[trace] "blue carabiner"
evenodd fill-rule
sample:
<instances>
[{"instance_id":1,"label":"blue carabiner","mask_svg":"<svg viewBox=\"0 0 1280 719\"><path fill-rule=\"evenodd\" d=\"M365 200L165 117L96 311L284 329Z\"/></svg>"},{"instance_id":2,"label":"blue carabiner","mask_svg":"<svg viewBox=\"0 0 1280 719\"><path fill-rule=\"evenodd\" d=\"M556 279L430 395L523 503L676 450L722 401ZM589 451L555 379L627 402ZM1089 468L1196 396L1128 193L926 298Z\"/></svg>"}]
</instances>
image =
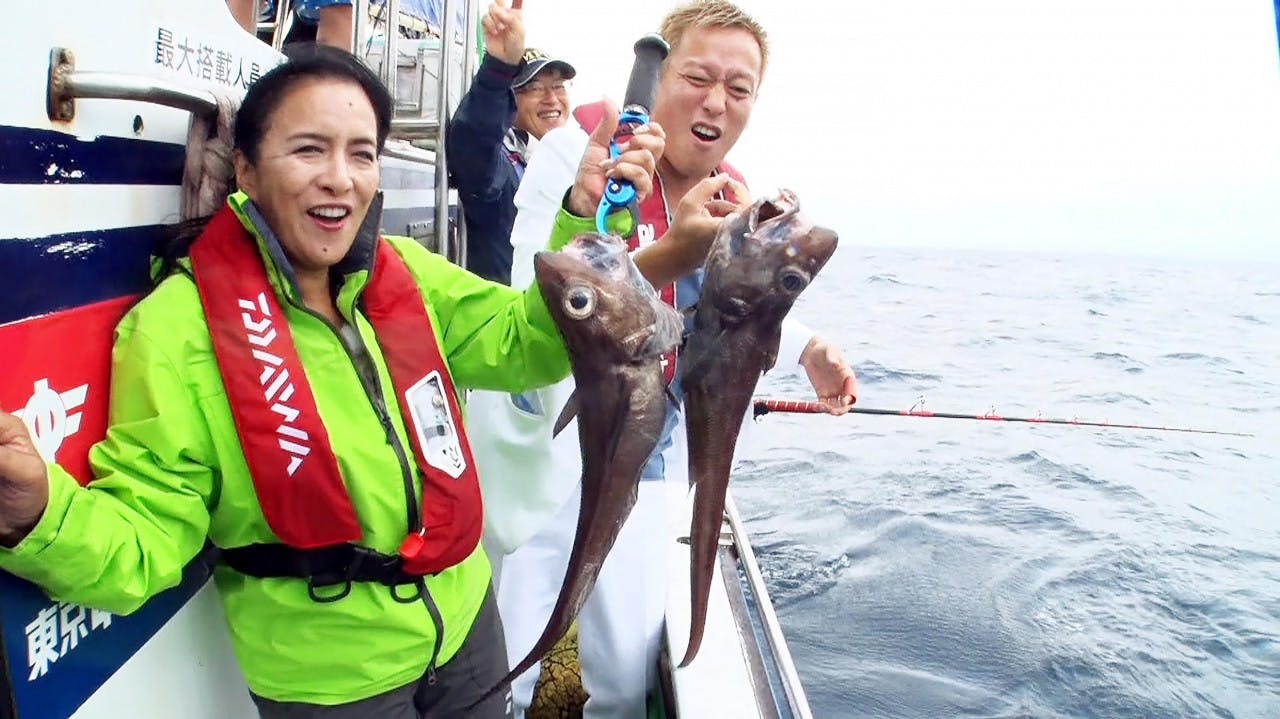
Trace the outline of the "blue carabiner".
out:
<instances>
[{"instance_id":1,"label":"blue carabiner","mask_svg":"<svg viewBox=\"0 0 1280 719\"><path fill-rule=\"evenodd\" d=\"M608 234L606 221L608 215L623 208L634 212L634 204L637 198L637 193L631 182L623 179L607 178L605 188L596 215L596 229L601 234ZM630 130L648 123L648 114L624 110L619 117L618 130L610 141L609 151L611 159L616 159L621 153L618 148L617 139L631 134Z\"/></svg>"}]
</instances>

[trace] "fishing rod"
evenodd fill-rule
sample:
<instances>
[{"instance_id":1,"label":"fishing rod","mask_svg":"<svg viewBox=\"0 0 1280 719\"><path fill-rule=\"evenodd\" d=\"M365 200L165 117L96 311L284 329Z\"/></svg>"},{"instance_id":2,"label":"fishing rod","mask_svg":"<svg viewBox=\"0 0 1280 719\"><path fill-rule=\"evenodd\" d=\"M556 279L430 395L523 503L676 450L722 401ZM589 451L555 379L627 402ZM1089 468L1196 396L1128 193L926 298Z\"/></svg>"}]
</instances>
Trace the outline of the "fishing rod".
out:
<instances>
[{"instance_id":1,"label":"fishing rod","mask_svg":"<svg viewBox=\"0 0 1280 719\"><path fill-rule=\"evenodd\" d=\"M925 411L918 401L910 410L898 410L854 407L849 409L848 413L857 414L947 419L956 419L1066 425L1163 431L1248 437L1252 434L1227 431L1087 421L1076 419L1052 419L1040 417L1009 417L997 415L994 411L981 415ZM811 401L760 398L753 402L753 416L757 419L770 412L824 414L828 412L829 407L821 402Z\"/></svg>"}]
</instances>

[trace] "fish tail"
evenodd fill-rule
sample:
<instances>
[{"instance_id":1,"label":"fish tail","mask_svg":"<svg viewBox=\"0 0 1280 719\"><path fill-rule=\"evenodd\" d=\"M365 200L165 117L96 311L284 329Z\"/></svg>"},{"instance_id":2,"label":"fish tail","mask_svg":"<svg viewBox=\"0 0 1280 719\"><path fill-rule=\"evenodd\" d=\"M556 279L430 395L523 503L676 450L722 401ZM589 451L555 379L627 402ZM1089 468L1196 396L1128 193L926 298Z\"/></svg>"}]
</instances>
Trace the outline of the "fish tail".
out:
<instances>
[{"instance_id":1,"label":"fish tail","mask_svg":"<svg viewBox=\"0 0 1280 719\"><path fill-rule=\"evenodd\" d=\"M690 542L691 560L690 564L691 596L690 628L687 648L679 667L684 668L691 663L698 653L704 634L711 585L719 542L725 500L723 492L716 492L711 488L705 492L702 484L695 489L695 513L692 521Z\"/></svg>"},{"instance_id":2,"label":"fish tail","mask_svg":"<svg viewBox=\"0 0 1280 719\"><path fill-rule=\"evenodd\" d=\"M571 577L571 570L581 562L585 542L581 530L570 553L567 572L560 591L543 632L530 651L512 670L480 699L477 704L493 695L536 664L568 630L580 609L582 601L594 586L596 579L595 572ZM589 508L583 507L580 511L580 517L587 514Z\"/></svg>"},{"instance_id":3,"label":"fish tail","mask_svg":"<svg viewBox=\"0 0 1280 719\"><path fill-rule=\"evenodd\" d=\"M744 399L734 396L741 393L729 391L711 393L692 387L687 393L688 429L690 477L695 486L694 505L690 531L690 562L691 595L690 634L685 656L679 666L684 668L696 657L703 637L711 585L718 551L734 449L745 410L736 406L751 399L748 391Z\"/></svg>"},{"instance_id":4,"label":"fish tail","mask_svg":"<svg viewBox=\"0 0 1280 719\"><path fill-rule=\"evenodd\" d=\"M510 685L518 676L529 668L527 666L522 669L514 670L509 673L495 685L488 690L479 698L464 708L467 713L490 698L500 691L509 687Z\"/></svg>"}]
</instances>

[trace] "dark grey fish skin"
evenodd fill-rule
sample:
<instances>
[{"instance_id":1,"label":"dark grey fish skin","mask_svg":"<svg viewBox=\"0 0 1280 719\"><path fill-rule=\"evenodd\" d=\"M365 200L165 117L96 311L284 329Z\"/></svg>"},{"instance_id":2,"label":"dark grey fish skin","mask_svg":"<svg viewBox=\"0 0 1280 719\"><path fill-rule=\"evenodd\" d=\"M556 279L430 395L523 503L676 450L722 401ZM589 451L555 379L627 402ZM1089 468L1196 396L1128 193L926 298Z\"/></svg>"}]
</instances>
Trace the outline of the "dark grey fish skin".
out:
<instances>
[{"instance_id":1,"label":"dark grey fish skin","mask_svg":"<svg viewBox=\"0 0 1280 719\"><path fill-rule=\"evenodd\" d=\"M489 696L533 665L566 633L595 582L603 562L635 502L642 469L658 442L665 423L668 395L660 357L678 344L681 334L680 316L662 301L633 264L620 237L590 234L579 236L560 253L540 252L534 258L536 279L568 350L576 387L566 412L576 405L582 460L582 487L578 526L563 583L546 628L532 650L491 692Z\"/></svg>"},{"instance_id":2,"label":"dark grey fish skin","mask_svg":"<svg viewBox=\"0 0 1280 719\"><path fill-rule=\"evenodd\" d=\"M732 460L738 434L760 376L775 364L783 319L799 296L834 253L838 242L836 232L815 225L800 214L796 195L783 189L777 197L759 200L726 220L707 255L703 291L694 315L694 326L680 361L688 438L690 483L695 487L691 534L691 617L689 642L681 668L692 662L701 645Z\"/></svg>"}]
</instances>

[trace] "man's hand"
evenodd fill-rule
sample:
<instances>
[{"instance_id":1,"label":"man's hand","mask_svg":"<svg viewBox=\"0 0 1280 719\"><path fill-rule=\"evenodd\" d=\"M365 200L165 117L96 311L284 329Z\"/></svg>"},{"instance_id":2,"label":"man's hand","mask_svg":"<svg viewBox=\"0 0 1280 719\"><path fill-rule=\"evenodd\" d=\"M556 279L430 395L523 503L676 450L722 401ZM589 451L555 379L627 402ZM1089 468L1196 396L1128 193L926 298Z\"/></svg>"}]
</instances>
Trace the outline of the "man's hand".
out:
<instances>
[{"instance_id":1,"label":"man's hand","mask_svg":"<svg viewBox=\"0 0 1280 719\"><path fill-rule=\"evenodd\" d=\"M621 154L615 159L609 160L610 141L617 129L619 114L618 108L608 100L603 103L604 115L599 125L591 135L568 199L567 209L578 217L594 217L608 178L620 178L631 182L637 192L637 202L643 202L653 189L652 177L665 148L665 133L657 122L637 128L632 138L619 147Z\"/></svg>"},{"instance_id":2,"label":"man's hand","mask_svg":"<svg viewBox=\"0 0 1280 719\"><path fill-rule=\"evenodd\" d=\"M746 187L726 174L722 174L702 180L687 192L677 206L671 227L660 241L640 249L633 257L637 268L656 287L662 287L695 270L701 266L726 216L751 203L751 197ZM728 189L738 202L717 199L716 195Z\"/></svg>"},{"instance_id":3,"label":"man's hand","mask_svg":"<svg viewBox=\"0 0 1280 719\"><path fill-rule=\"evenodd\" d=\"M815 335L806 346L800 357L800 364L804 367L818 399L827 406L829 414L838 415L845 414L856 401L858 390L856 376L845 360L839 349Z\"/></svg>"},{"instance_id":4,"label":"man's hand","mask_svg":"<svg viewBox=\"0 0 1280 719\"><path fill-rule=\"evenodd\" d=\"M726 174L720 174L702 180L689 191L678 203L669 232L670 238L687 247L696 256L699 265L703 261L725 218L730 214L751 204L751 196L746 186ZM737 201L720 199L716 196L726 191Z\"/></svg>"},{"instance_id":5,"label":"man's hand","mask_svg":"<svg viewBox=\"0 0 1280 719\"><path fill-rule=\"evenodd\" d=\"M48 502L48 477L46 465L32 441L26 425L15 415L0 411L0 546L13 547L31 531L41 517Z\"/></svg>"},{"instance_id":6,"label":"man's hand","mask_svg":"<svg viewBox=\"0 0 1280 719\"><path fill-rule=\"evenodd\" d=\"M481 21L486 52L501 61L510 65L519 65L525 49L525 29L518 1L513 7L508 7L504 0L496 0L490 6L488 11Z\"/></svg>"}]
</instances>

